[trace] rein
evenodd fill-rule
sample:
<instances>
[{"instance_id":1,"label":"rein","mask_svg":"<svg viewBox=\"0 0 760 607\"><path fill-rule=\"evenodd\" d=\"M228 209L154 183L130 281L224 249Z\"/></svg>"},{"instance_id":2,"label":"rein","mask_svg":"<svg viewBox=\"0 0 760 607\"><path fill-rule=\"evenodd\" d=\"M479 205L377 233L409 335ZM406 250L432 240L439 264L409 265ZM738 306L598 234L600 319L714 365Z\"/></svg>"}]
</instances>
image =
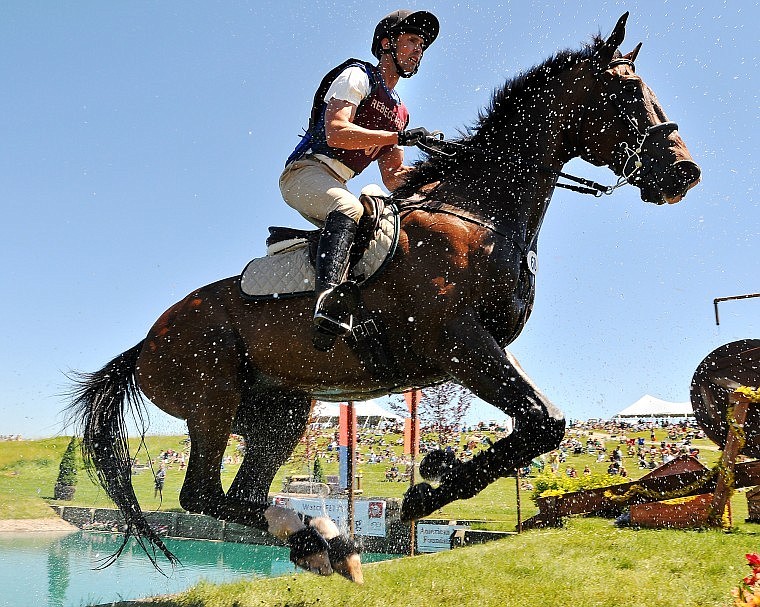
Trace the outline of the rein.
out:
<instances>
[{"instance_id":1,"label":"rein","mask_svg":"<svg viewBox=\"0 0 760 607\"><path fill-rule=\"evenodd\" d=\"M627 184L631 184L651 170L651 165L644 161L648 158L642 155L645 142L650 135L663 131L671 132L678 129L676 122L667 122L647 127L643 133L635 121L624 109L616 93L611 93L609 97L620 111L621 115L634 132L637 143L632 147L625 140L621 144L625 157L620 176L615 184L607 186L585 178L578 177L546 165L530 161L517 154L509 155L508 158L552 175L557 179L562 178L580 185L555 182L555 186L583 194L587 194L599 197L612 194L617 189ZM492 156L492 150L471 146L455 141L445 140L442 132L438 131L416 144L419 148L428 153L450 157L457 156L457 151L447 152L442 148L446 146L464 148L477 152L486 157ZM620 58L609 63L608 69L621 65L629 65L635 72L635 65L630 59ZM583 105L583 111L578 130L580 139L587 111L588 103Z\"/></svg>"},{"instance_id":2,"label":"rein","mask_svg":"<svg viewBox=\"0 0 760 607\"><path fill-rule=\"evenodd\" d=\"M603 195L610 195L616 189L628 182L622 176L614 186L606 186L588 179L582 178L542 164L529 161L521 156L514 154L506 158L534 167L539 170L553 175L558 178L563 178L582 185L575 185L555 182L555 186L584 194L589 194L599 197ZM491 150L471 146L455 141L444 139L442 133L438 132L425 140L418 143L417 147L428 153L450 157L456 156L457 152L445 152L439 145L466 148L477 152L486 157L491 156Z\"/></svg>"}]
</instances>

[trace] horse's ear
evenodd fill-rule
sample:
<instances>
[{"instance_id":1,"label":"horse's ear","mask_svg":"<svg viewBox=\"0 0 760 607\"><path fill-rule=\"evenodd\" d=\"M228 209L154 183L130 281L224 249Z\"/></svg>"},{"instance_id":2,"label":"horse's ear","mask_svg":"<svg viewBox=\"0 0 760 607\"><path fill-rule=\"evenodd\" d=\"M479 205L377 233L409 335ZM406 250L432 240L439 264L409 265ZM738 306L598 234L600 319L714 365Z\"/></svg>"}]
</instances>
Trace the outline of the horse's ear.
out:
<instances>
[{"instance_id":1,"label":"horse's ear","mask_svg":"<svg viewBox=\"0 0 760 607\"><path fill-rule=\"evenodd\" d=\"M606 65L611 61L615 52L623 41L625 34L625 26L629 13L625 12L619 19L614 29L609 37L598 51L599 57L602 63Z\"/></svg>"},{"instance_id":2,"label":"horse's ear","mask_svg":"<svg viewBox=\"0 0 760 607\"><path fill-rule=\"evenodd\" d=\"M640 50L642 45L640 41L633 50L624 56L624 58L632 62L636 62L635 61Z\"/></svg>"}]
</instances>

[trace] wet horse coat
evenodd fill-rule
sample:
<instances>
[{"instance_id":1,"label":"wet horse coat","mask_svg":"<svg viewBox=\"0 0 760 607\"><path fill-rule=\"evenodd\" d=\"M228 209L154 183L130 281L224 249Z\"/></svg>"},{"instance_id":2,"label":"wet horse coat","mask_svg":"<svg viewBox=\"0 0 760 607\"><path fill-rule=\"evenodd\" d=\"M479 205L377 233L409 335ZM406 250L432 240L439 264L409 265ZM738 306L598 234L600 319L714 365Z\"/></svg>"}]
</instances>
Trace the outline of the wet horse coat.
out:
<instances>
[{"instance_id":1,"label":"wet horse coat","mask_svg":"<svg viewBox=\"0 0 760 607\"><path fill-rule=\"evenodd\" d=\"M122 511L132 532L163 548L140 511L129 480L128 455L123 453L123 410L130 397L138 398L137 388L165 412L187 421L192 444L187 476L179 498L184 509L266 529L267 491L278 468L286 461L307 426L311 400L359 400L453 379L513 418L515 431L476 458L447 472L437 487L423 482L405 495L401 517L409 520L423 516L454 500L470 497L501 476L558 445L566 428L563 415L526 375L505 347L519 335L531 311L535 279L530 267L537 249L538 234L562 165L575 156L605 166L640 188L642 199L660 204L678 202L699 179L699 172L679 134L633 66L639 48L623 57L617 49L624 36L625 14L607 41L599 38L580 51L564 51L508 83L495 96L470 135L459 140L454 155L431 155L393 196L402 211L402 232L395 257L381 278L362 290L364 306L384 331L394 363L390 372L379 374L367 366L345 340L325 354L311 347L312 297L263 302L244 301L235 276L198 289L164 313L142 342L81 382L75 408L84 428L84 445L104 486ZM230 431L244 435L248 451L228 493L222 490L219 467Z\"/></svg>"}]
</instances>

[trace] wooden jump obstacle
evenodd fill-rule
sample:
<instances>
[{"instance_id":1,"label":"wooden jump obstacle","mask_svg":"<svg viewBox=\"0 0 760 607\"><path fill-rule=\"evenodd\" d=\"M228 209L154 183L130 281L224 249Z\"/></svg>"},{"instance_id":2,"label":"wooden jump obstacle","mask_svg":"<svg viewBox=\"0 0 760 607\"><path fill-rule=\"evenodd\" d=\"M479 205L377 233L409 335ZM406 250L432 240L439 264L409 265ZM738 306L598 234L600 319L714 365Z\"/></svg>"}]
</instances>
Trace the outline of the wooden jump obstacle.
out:
<instances>
[{"instance_id":1,"label":"wooden jump obstacle","mask_svg":"<svg viewBox=\"0 0 760 607\"><path fill-rule=\"evenodd\" d=\"M741 386L758 385L760 377L760 340L742 340L718 348L705 359L695 372L691 388L692 400L697 418L708 436L724 448L720 462L714 470L708 470L693 457L682 456L654 470L637 481L537 499L539 513L522 523L523 528L535 528L561 525L563 517L575 514L594 513L621 513L625 506L630 506L632 523L644 526L717 526L721 524L733 489L760 485L760 461L736 463L740 453L756 458L760 449L760 426L757 422L760 405L736 390ZM667 504L662 501L675 497L701 496L685 504ZM722 437L717 433L725 430Z\"/></svg>"}]
</instances>

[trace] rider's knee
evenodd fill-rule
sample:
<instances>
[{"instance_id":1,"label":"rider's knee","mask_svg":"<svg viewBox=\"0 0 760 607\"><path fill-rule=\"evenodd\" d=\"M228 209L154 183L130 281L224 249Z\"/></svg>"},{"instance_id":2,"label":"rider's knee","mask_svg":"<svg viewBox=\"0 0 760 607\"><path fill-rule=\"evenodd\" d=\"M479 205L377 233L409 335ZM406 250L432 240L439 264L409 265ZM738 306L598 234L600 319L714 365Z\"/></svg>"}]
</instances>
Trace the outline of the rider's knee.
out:
<instances>
[{"instance_id":1,"label":"rider's knee","mask_svg":"<svg viewBox=\"0 0 760 607\"><path fill-rule=\"evenodd\" d=\"M352 196L345 196L336 201L333 209L331 210L337 211L351 218L354 222L358 224L364 212L364 208L359 200Z\"/></svg>"}]
</instances>

